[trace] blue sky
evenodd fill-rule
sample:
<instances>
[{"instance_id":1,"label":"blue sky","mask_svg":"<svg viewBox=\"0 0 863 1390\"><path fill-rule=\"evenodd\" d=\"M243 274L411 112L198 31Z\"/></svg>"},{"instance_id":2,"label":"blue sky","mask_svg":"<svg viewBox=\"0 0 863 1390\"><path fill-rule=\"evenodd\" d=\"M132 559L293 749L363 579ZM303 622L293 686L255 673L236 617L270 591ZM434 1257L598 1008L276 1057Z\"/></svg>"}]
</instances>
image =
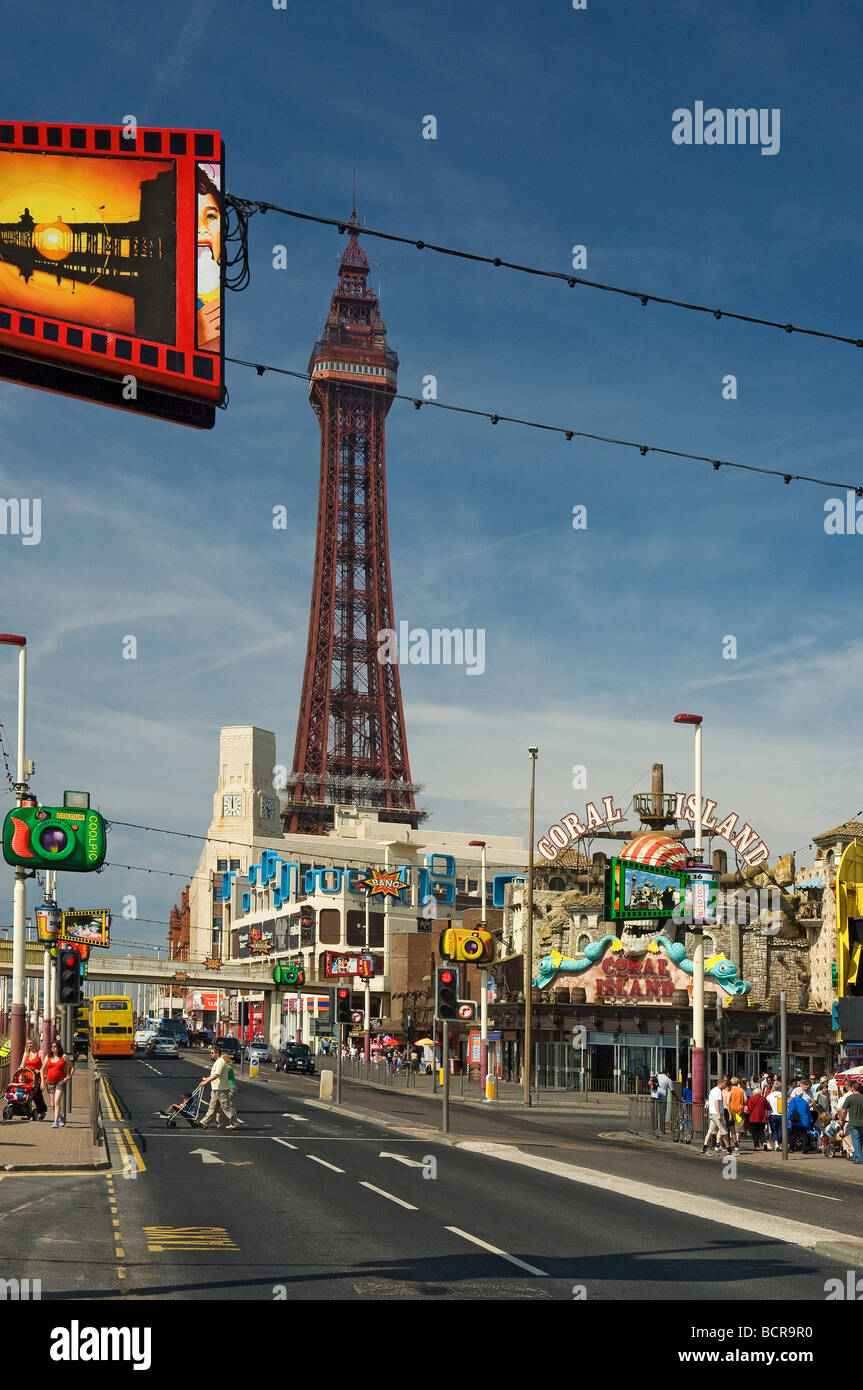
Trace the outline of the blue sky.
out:
<instances>
[{"instance_id":1,"label":"blue sky","mask_svg":"<svg viewBox=\"0 0 863 1390\"><path fill-rule=\"evenodd\" d=\"M229 191L329 216L347 216L355 166L360 216L370 227L566 271L574 243L588 247L587 278L862 337L860 293L859 5L800 3L789 11L684 1L592 0L577 13L566 0L530 5L339 3L274 10L271 0L191 0L183 7L151 0L144 15L104 3L57 11L36 46L28 29L6 28L4 118L199 127L223 131ZM856 623L863 537L824 534L826 490L582 442L395 402L388 423L388 494L396 617L417 626L485 628L486 673L472 678L456 667L402 668L411 768L439 827L526 835L527 745L538 744L537 831L595 795L623 800L663 760L669 789L691 789L691 736L670 721L681 708L705 715L705 793L755 824L774 852L808 850L809 836L859 811L861 641ZM82 785L109 817L203 834L210 820L220 724L255 723L276 731L280 760L290 764L306 640L317 500L318 430L302 382L229 367L230 405L209 434L190 431L0 383L2 496L43 498L42 544L0 536L5 628L30 637L30 748L43 801ZM439 399L768 467L862 483L860 353L852 347L666 308L365 239L404 393L419 394L425 374L437 376ZM227 353L304 371L332 294L343 241L335 231L271 214L251 220L251 288L228 301ZM704 105L781 110L781 150L673 144L672 111ZM113 869L73 892L118 908L134 892L141 919L165 919L185 880ZM196 844L114 828L109 859L187 875L198 861ZM0 715L14 749L15 662L0 660ZM140 922L114 934L134 941L162 939L165 929ZM588 791L571 789L573 765L587 765ZM124 635L138 637L138 661L122 660ZM273 531L272 508L287 505L289 529ZM721 399L725 374L738 377L738 400ZM587 506L587 530L571 528L573 505ZM287 270L273 270L273 246L287 246ZM437 116L438 139L421 138L425 115ZM737 637L737 660L722 659L725 636ZM9 870L0 915L12 911Z\"/></svg>"}]
</instances>

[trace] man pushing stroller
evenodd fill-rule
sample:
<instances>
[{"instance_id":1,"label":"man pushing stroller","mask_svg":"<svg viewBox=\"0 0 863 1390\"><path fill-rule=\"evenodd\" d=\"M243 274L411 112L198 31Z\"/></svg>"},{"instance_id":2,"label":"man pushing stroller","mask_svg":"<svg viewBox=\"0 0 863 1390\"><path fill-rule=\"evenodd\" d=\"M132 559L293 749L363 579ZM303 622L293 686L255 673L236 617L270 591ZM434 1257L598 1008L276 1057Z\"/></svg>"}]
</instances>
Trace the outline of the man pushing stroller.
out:
<instances>
[{"instance_id":1,"label":"man pushing stroller","mask_svg":"<svg viewBox=\"0 0 863 1390\"><path fill-rule=\"evenodd\" d=\"M233 1103L231 1082L233 1078L232 1069L227 1059L222 1056L221 1049L218 1044L213 1044L210 1050L212 1066L210 1075L204 1078L200 1084L204 1086L209 1082L211 1086L211 1097L208 1109L199 1126L206 1129L219 1107L228 1121L227 1129L234 1130L240 1127Z\"/></svg>"}]
</instances>

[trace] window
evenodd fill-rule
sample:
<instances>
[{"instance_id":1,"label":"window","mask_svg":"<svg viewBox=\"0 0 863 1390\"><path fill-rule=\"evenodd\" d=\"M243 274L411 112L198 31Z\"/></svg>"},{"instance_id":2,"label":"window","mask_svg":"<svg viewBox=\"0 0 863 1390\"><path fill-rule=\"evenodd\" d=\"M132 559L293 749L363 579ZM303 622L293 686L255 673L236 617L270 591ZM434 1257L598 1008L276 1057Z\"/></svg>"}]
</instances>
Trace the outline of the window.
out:
<instances>
[{"instance_id":1,"label":"window","mask_svg":"<svg viewBox=\"0 0 863 1390\"><path fill-rule=\"evenodd\" d=\"M213 897L214 903L221 902L223 897L222 890L222 886L219 884L213 884Z\"/></svg>"},{"instance_id":2,"label":"window","mask_svg":"<svg viewBox=\"0 0 863 1390\"><path fill-rule=\"evenodd\" d=\"M456 887L459 892L463 892L465 889L466 880L463 878L456 878Z\"/></svg>"},{"instance_id":3,"label":"window","mask_svg":"<svg viewBox=\"0 0 863 1390\"><path fill-rule=\"evenodd\" d=\"M319 939L321 944L332 945L339 945L341 933L341 921L340 912L336 909L320 909L319 918Z\"/></svg>"},{"instance_id":4,"label":"window","mask_svg":"<svg viewBox=\"0 0 863 1390\"><path fill-rule=\"evenodd\" d=\"M560 876L554 876L549 881L549 891L563 891L566 887L566 883L564 878Z\"/></svg>"},{"instance_id":5,"label":"window","mask_svg":"<svg viewBox=\"0 0 863 1390\"><path fill-rule=\"evenodd\" d=\"M468 879L468 889L469 893L474 894L478 891L478 881L475 879Z\"/></svg>"},{"instance_id":6,"label":"window","mask_svg":"<svg viewBox=\"0 0 863 1390\"><path fill-rule=\"evenodd\" d=\"M365 929L365 910L352 910L347 913L347 943L349 947L362 947L366 946ZM380 912L369 912L369 948L382 948L384 944L384 914Z\"/></svg>"},{"instance_id":7,"label":"window","mask_svg":"<svg viewBox=\"0 0 863 1390\"><path fill-rule=\"evenodd\" d=\"M218 872L226 872L228 868L228 861L225 859L218 859L216 868Z\"/></svg>"},{"instance_id":8,"label":"window","mask_svg":"<svg viewBox=\"0 0 863 1390\"><path fill-rule=\"evenodd\" d=\"M578 936L577 947L577 955L583 955L588 944L590 944L590 938L589 934L583 933Z\"/></svg>"},{"instance_id":9,"label":"window","mask_svg":"<svg viewBox=\"0 0 863 1390\"><path fill-rule=\"evenodd\" d=\"M223 920L221 916L213 916L213 926L214 930L221 930Z\"/></svg>"},{"instance_id":10,"label":"window","mask_svg":"<svg viewBox=\"0 0 863 1390\"><path fill-rule=\"evenodd\" d=\"M240 859L232 859L230 862L230 871L240 871Z\"/></svg>"}]
</instances>

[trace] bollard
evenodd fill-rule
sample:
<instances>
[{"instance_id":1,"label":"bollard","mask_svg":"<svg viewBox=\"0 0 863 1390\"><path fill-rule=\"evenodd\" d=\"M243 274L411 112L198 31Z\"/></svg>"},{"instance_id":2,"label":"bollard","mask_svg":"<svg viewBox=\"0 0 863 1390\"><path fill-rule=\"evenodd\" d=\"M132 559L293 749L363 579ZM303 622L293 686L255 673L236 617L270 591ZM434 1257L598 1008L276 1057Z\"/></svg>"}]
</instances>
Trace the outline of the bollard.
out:
<instances>
[{"instance_id":1,"label":"bollard","mask_svg":"<svg viewBox=\"0 0 863 1390\"><path fill-rule=\"evenodd\" d=\"M496 1077L490 1073L486 1075L485 1092L485 1100L492 1101L496 1099L497 1085Z\"/></svg>"},{"instance_id":2,"label":"bollard","mask_svg":"<svg viewBox=\"0 0 863 1390\"><path fill-rule=\"evenodd\" d=\"M249 1069L249 1076L251 1080L259 1075L259 1060L258 1056L254 1054L250 1056Z\"/></svg>"},{"instance_id":3,"label":"bollard","mask_svg":"<svg viewBox=\"0 0 863 1390\"><path fill-rule=\"evenodd\" d=\"M324 1100L331 1101L333 1096L333 1090L334 1074L332 1070L322 1070L320 1074L319 1099Z\"/></svg>"}]
</instances>

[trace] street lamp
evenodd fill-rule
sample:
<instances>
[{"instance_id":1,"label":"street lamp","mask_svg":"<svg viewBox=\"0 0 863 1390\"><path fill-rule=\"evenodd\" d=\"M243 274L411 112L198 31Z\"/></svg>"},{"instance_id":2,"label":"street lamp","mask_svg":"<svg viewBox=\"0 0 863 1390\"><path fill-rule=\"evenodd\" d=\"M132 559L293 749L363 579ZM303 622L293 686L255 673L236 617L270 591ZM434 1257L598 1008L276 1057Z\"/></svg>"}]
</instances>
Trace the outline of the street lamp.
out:
<instances>
[{"instance_id":1,"label":"street lamp","mask_svg":"<svg viewBox=\"0 0 863 1390\"><path fill-rule=\"evenodd\" d=\"M524 1044L523 1080L524 1104L530 1108L531 1102L530 1072L531 1066L532 982L533 930L534 831L535 781L537 747L531 746L528 751L531 761L531 776L529 810L529 851L526 920L523 930L524 970Z\"/></svg>"},{"instance_id":2,"label":"street lamp","mask_svg":"<svg viewBox=\"0 0 863 1390\"><path fill-rule=\"evenodd\" d=\"M693 1038L692 1061L692 1094L693 1114L701 1116L705 1095L704 1012L704 942L701 927L693 925L696 941L693 957ZM702 753L702 715L684 714L675 715L674 722L695 726L695 833L694 854L695 862L700 863L703 853Z\"/></svg>"},{"instance_id":3,"label":"street lamp","mask_svg":"<svg viewBox=\"0 0 863 1390\"><path fill-rule=\"evenodd\" d=\"M20 1064L24 1054L26 1026L24 996L25 987L26 893L27 870L18 865L15 869L13 914L12 1004L11 1008L10 1049L11 1074ZM28 790L26 779L28 769L25 760L26 710L26 637L5 633L0 635L0 644L17 646L19 651L18 676L17 776L14 787L17 806L21 805Z\"/></svg>"}]
</instances>

